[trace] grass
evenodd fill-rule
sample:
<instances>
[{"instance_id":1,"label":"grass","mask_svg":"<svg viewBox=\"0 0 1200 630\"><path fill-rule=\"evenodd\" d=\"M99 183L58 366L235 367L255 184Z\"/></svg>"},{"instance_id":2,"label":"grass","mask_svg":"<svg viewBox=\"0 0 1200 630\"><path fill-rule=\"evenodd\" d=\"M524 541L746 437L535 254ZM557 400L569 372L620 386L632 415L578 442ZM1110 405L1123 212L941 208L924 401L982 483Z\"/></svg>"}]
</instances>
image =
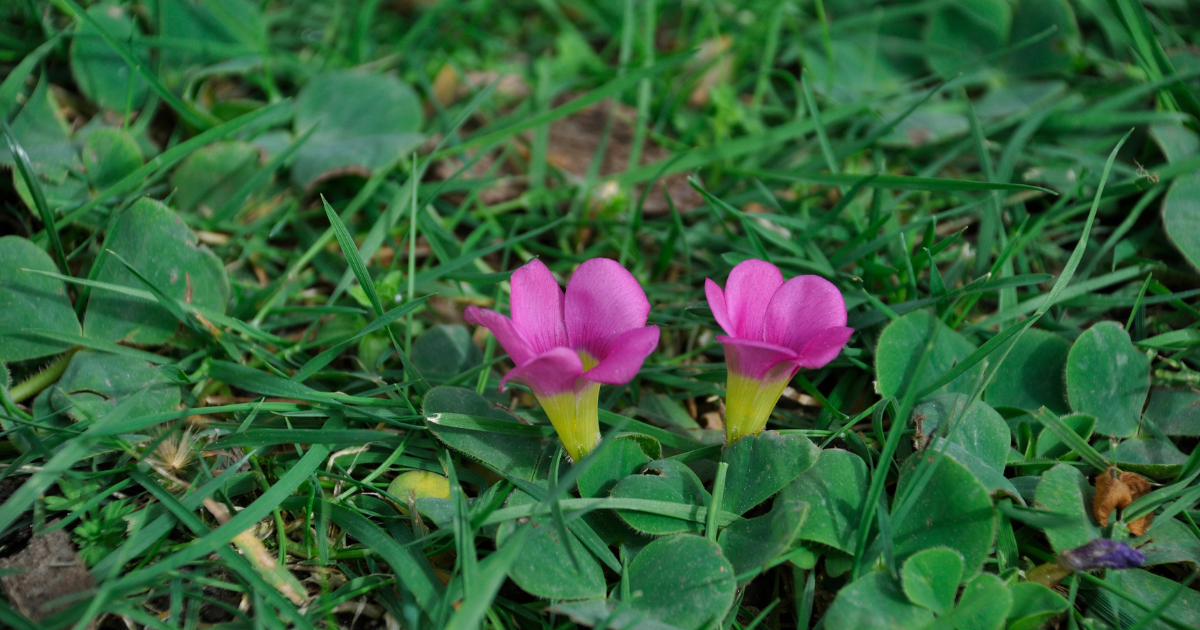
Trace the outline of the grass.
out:
<instances>
[{"instance_id":1,"label":"grass","mask_svg":"<svg viewBox=\"0 0 1200 630\"><path fill-rule=\"evenodd\" d=\"M847 0L807 2L377 2L133 1L85 7L72 0L27 0L0 8L0 92L8 150L0 193L0 236L22 236L46 252L49 266L29 275L58 283L83 329L53 329L41 312L0 314L0 334L37 338L58 350L3 363L0 460L0 555L13 558L31 533L66 528L95 586L38 622L10 595L0 620L13 628L382 627L560 627L580 621L508 579L540 521L568 540L561 564L595 563L614 602L630 602L631 565L649 537L612 538L593 518L617 509L675 518L714 541L741 518L721 509L728 465L718 461L725 365L702 286L748 258L769 260L790 275L820 274L843 290L855 335L836 361L798 376L773 414L771 428L857 454L868 473L848 550L800 538L742 584L721 628L837 626L830 605L857 579L877 571L901 574L905 518L946 472L914 454L912 410L947 388L986 403L1031 329L1073 344L1099 321L1119 322L1148 366L1152 390L1199 388L1195 211L1176 194L1197 172L1197 22L1187 3L1114 1L977 2L977 16L943 2ZM707 505L573 495L587 468L566 463L550 439L531 475L476 461L435 434L437 430L535 440L553 433L527 388L497 389L511 362L492 338L461 319L467 304L507 309L510 271L537 257L564 282L581 261L600 256L618 259L643 284L663 340L632 383L601 389L601 431L634 433L696 471L712 495ZM1137 465L1163 489L1130 506L1198 539L1195 485L1199 431L1166 433L1148 419L1123 438L1155 439L1183 459L1120 460L1116 439L1077 434L1056 412L1003 408L1013 453L1000 477L1029 479L1058 464L1092 475L1112 462ZM1147 567L1147 574L1181 584L1153 601L1132 581L1079 573L1057 587L1071 604L1060 627L1185 627L1200 617L1190 556ZM229 277L229 290L208 305L157 270L192 263L149 239L141 259L113 243L142 197L165 201ZM1039 505L996 507L997 539L982 568L1010 585L1055 554L1056 516ZM154 304L168 332L148 342L97 333L86 316L90 298L103 292ZM890 324L922 309L947 326L913 334L898 392L880 395L882 335ZM461 386L519 414L531 427L464 412L427 422L427 396L442 385ZM85 168L89 136L101 126L125 131L142 158L107 181ZM448 476L451 496L428 514L388 491L396 475L417 469ZM81 381L97 354L141 363L132 385ZM1066 445L1064 456L1042 460L1023 432L1044 427ZM355 68L355 88L317 88L323 77ZM949 334L969 345L946 366L937 357ZM79 60L71 50L88 38L111 52ZM28 124L44 93L52 129ZM214 142L251 160L212 159ZM1181 228L1159 206L1183 203ZM180 393L165 406L151 401L165 388Z\"/></svg>"}]
</instances>

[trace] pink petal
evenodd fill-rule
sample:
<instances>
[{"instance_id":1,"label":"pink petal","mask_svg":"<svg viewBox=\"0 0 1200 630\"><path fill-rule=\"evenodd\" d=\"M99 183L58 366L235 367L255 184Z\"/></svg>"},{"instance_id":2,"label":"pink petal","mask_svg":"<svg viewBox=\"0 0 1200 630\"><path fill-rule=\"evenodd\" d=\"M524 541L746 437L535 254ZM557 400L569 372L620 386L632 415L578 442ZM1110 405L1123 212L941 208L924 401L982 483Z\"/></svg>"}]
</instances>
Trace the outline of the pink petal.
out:
<instances>
[{"instance_id":1,"label":"pink petal","mask_svg":"<svg viewBox=\"0 0 1200 630\"><path fill-rule=\"evenodd\" d=\"M772 373L773 369L782 364L786 364L783 369L793 375L798 367L793 365L798 358L796 353L787 348L759 341L732 338L719 335L716 339L724 345L728 370L744 377L765 381L769 375L773 377L778 376L779 369Z\"/></svg>"},{"instance_id":2,"label":"pink petal","mask_svg":"<svg viewBox=\"0 0 1200 630\"><path fill-rule=\"evenodd\" d=\"M617 262L607 258L594 258L581 264L567 285L564 310L567 330L571 347L584 352L601 361L606 358L613 343L622 333L632 329L644 327L650 307L644 292L637 280Z\"/></svg>"},{"instance_id":3,"label":"pink petal","mask_svg":"<svg viewBox=\"0 0 1200 630\"><path fill-rule=\"evenodd\" d=\"M582 363L578 355L568 348L555 348L508 372L501 381L501 391L509 380L516 380L528 386L540 398L551 396L574 389L577 380L583 373Z\"/></svg>"},{"instance_id":4,"label":"pink petal","mask_svg":"<svg viewBox=\"0 0 1200 630\"><path fill-rule=\"evenodd\" d=\"M627 331L614 340L606 357L597 365L583 374L583 378L595 382L616 385L624 384L632 380L640 369L645 359L654 351L658 344L660 332L658 326L648 326Z\"/></svg>"},{"instance_id":5,"label":"pink petal","mask_svg":"<svg viewBox=\"0 0 1200 630\"><path fill-rule=\"evenodd\" d=\"M738 264L731 272L725 286L725 304L727 312L727 318L733 329L731 335L743 339L763 340L764 319L767 308L773 296L783 283L783 278L779 269L772 264L761 260L751 259Z\"/></svg>"},{"instance_id":6,"label":"pink petal","mask_svg":"<svg viewBox=\"0 0 1200 630\"><path fill-rule=\"evenodd\" d=\"M815 369L822 367L837 357L855 330L845 327L835 327L820 331L807 343L800 355L797 364L804 368Z\"/></svg>"},{"instance_id":7,"label":"pink petal","mask_svg":"<svg viewBox=\"0 0 1200 630\"><path fill-rule=\"evenodd\" d=\"M705 285L705 290L708 303L711 311L717 322L728 335L736 335L736 332L729 318L726 307L726 301L724 293L720 287L712 280L706 278Z\"/></svg>"},{"instance_id":8,"label":"pink petal","mask_svg":"<svg viewBox=\"0 0 1200 630\"><path fill-rule=\"evenodd\" d=\"M798 354L802 354L810 341L825 329L846 327L847 313L844 298L836 286L819 276L806 275L792 278L777 290L766 310L764 340L770 343L788 347Z\"/></svg>"},{"instance_id":9,"label":"pink petal","mask_svg":"<svg viewBox=\"0 0 1200 630\"><path fill-rule=\"evenodd\" d=\"M509 318L495 311L471 306L467 306L464 312L465 319L470 323L487 328L518 366L531 360L536 356L530 348L528 343L517 330Z\"/></svg>"},{"instance_id":10,"label":"pink petal","mask_svg":"<svg viewBox=\"0 0 1200 630\"><path fill-rule=\"evenodd\" d=\"M568 340L563 317L564 295L557 282L548 268L538 260L534 259L512 273L511 280L511 304L512 320L515 327L529 343L535 356L554 348L568 346Z\"/></svg>"}]
</instances>

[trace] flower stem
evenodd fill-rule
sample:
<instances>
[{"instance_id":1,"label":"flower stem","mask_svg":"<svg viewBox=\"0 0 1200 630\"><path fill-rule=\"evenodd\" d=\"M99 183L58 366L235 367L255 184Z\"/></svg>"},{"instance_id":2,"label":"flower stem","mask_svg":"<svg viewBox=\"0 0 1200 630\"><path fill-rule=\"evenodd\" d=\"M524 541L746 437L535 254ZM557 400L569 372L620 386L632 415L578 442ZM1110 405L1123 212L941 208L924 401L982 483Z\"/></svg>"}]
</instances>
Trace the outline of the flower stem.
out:
<instances>
[{"instance_id":1,"label":"flower stem","mask_svg":"<svg viewBox=\"0 0 1200 630\"><path fill-rule=\"evenodd\" d=\"M717 540L718 518L723 500L725 480L729 466L728 462L719 462L717 470L710 501L706 515L706 525L705 534L708 539L715 542Z\"/></svg>"},{"instance_id":2,"label":"flower stem","mask_svg":"<svg viewBox=\"0 0 1200 630\"><path fill-rule=\"evenodd\" d=\"M75 346L68 351L42 371L11 388L9 392L13 402L19 403L38 394L47 387L55 383L61 377L74 354L79 350L80 346Z\"/></svg>"}]
</instances>

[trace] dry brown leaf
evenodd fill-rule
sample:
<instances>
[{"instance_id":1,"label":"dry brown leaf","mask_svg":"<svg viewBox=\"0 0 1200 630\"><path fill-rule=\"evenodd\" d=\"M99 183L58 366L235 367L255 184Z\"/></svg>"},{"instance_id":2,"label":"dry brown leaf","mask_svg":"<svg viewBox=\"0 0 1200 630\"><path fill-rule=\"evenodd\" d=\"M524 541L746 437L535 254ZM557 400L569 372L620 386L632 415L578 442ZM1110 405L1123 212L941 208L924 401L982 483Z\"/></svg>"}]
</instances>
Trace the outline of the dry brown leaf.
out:
<instances>
[{"instance_id":1,"label":"dry brown leaf","mask_svg":"<svg viewBox=\"0 0 1200 630\"><path fill-rule=\"evenodd\" d=\"M450 104L456 100L459 84L458 74L448 62L440 69L433 82L432 87L433 96L444 106Z\"/></svg>"},{"instance_id":2,"label":"dry brown leaf","mask_svg":"<svg viewBox=\"0 0 1200 630\"><path fill-rule=\"evenodd\" d=\"M529 85L521 75L513 73L502 73L494 71L471 71L466 74L466 85L460 88L459 98L466 95L468 89L480 89L496 82L495 93L502 98L509 99L522 98L529 95L530 91Z\"/></svg>"},{"instance_id":3,"label":"dry brown leaf","mask_svg":"<svg viewBox=\"0 0 1200 630\"><path fill-rule=\"evenodd\" d=\"M73 595L93 590L95 583L83 560L78 556L67 533L61 528L51 532L33 537L26 548L15 555L0 562L0 569L17 571L0 578L10 602L15 605L22 614L35 621L41 621L52 614L73 604L78 600L47 606L50 602Z\"/></svg>"},{"instance_id":4,"label":"dry brown leaf","mask_svg":"<svg viewBox=\"0 0 1200 630\"><path fill-rule=\"evenodd\" d=\"M1096 519L1102 526L1108 526L1108 518L1114 509L1123 509L1139 498L1149 493L1151 489L1149 481L1135 473L1118 470L1114 465L1096 477L1096 491L1093 503L1093 512ZM1153 519L1153 513L1145 516L1127 524L1130 532L1136 536L1144 535Z\"/></svg>"},{"instance_id":5,"label":"dry brown leaf","mask_svg":"<svg viewBox=\"0 0 1200 630\"><path fill-rule=\"evenodd\" d=\"M637 114L635 109L626 105L605 100L553 122L550 127L547 161L552 165L581 179L585 178L602 139L611 109L613 119L609 128L609 136L598 170L599 177L605 178L624 173L628 168L635 136ZM664 186L677 210L683 212L702 206L704 202L703 197L688 184L686 174L678 173L658 179L643 205L643 212L648 215L657 215L669 212L670 207L663 193ZM640 165L659 162L670 158L670 151L647 138L643 147ZM643 192L643 186L638 186L632 193L637 200Z\"/></svg>"},{"instance_id":6,"label":"dry brown leaf","mask_svg":"<svg viewBox=\"0 0 1200 630\"><path fill-rule=\"evenodd\" d=\"M708 66L698 83L689 96L689 104L696 107L703 107L709 103L711 90L718 85L729 82L732 74L732 57L724 54L729 50L732 40L729 36L723 35L702 43L695 57L695 65Z\"/></svg>"}]
</instances>

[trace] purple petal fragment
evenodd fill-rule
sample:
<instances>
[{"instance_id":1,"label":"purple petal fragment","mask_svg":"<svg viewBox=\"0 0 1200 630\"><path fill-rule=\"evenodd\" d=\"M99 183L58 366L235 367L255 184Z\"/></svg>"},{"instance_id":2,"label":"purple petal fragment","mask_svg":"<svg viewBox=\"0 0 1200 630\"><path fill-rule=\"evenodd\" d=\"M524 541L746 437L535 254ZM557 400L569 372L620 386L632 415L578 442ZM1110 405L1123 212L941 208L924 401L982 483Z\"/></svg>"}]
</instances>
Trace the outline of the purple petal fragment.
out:
<instances>
[{"instance_id":1,"label":"purple petal fragment","mask_svg":"<svg viewBox=\"0 0 1200 630\"><path fill-rule=\"evenodd\" d=\"M1062 567L1076 571L1085 571L1104 568L1115 569L1137 568L1142 566L1146 559L1144 554L1140 551L1132 548L1125 542L1102 538L1097 538L1080 547L1062 552L1058 558L1058 562Z\"/></svg>"},{"instance_id":2,"label":"purple petal fragment","mask_svg":"<svg viewBox=\"0 0 1200 630\"><path fill-rule=\"evenodd\" d=\"M650 306L645 294L637 280L616 261L604 258L595 258L582 263L570 280L566 289L564 312L567 332L571 347L584 352L601 361L607 357L614 342L622 333L632 329L644 327Z\"/></svg>"},{"instance_id":3,"label":"purple petal fragment","mask_svg":"<svg viewBox=\"0 0 1200 630\"><path fill-rule=\"evenodd\" d=\"M819 276L805 275L790 279L776 291L766 309L766 322L763 340L790 348L798 354L802 354L808 345L818 334L827 329L845 327L847 320L847 312L844 299L835 285Z\"/></svg>"},{"instance_id":4,"label":"purple petal fragment","mask_svg":"<svg viewBox=\"0 0 1200 630\"><path fill-rule=\"evenodd\" d=\"M818 369L836 358L855 330L844 326L825 329L817 333L804 347L797 362L799 366L808 369Z\"/></svg>"},{"instance_id":5,"label":"purple petal fragment","mask_svg":"<svg viewBox=\"0 0 1200 630\"><path fill-rule=\"evenodd\" d=\"M736 336L736 332L729 318L726 306L726 299L723 291L713 280L705 278L705 288L707 301L715 319L728 336Z\"/></svg>"},{"instance_id":6,"label":"purple petal fragment","mask_svg":"<svg viewBox=\"0 0 1200 630\"><path fill-rule=\"evenodd\" d=\"M464 312L465 319L470 323L478 326L482 326L488 329L516 364L520 365L534 358L535 354L530 348L528 343L522 336L508 317L489 309L484 309L468 305Z\"/></svg>"},{"instance_id":7,"label":"purple petal fragment","mask_svg":"<svg viewBox=\"0 0 1200 630\"><path fill-rule=\"evenodd\" d=\"M647 326L627 331L618 336L611 345L608 355L597 365L583 374L583 378L595 382L616 385L624 384L633 379L642 366L645 359L654 351L658 344L660 332L658 326Z\"/></svg>"},{"instance_id":8,"label":"purple petal fragment","mask_svg":"<svg viewBox=\"0 0 1200 630\"><path fill-rule=\"evenodd\" d=\"M526 363L519 365L505 375L501 382L501 389L510 380L515 380L528 386L540 399L568 391L573 391L576 385L576 381L583 373L581 360L578 354L567 348L555 348Z\"/></svg>"},{"instance_id":9,"label":"purple petal fragment","mask_svg":"<svg viewBox=\"0 0 1200 630\"><path fill-rule=\"evenodd\" d=\"M743 262L734 267L729 276L724 290L726 311L733 330L726 329L731 335L741 339L763 340L764 320L768 316L768 305L776 291L784 284L781 272L773 264L760 260L752 259Z\"/></svg>"},{"instance_id":10,"label":"purple petal fragment","mask_svg":"<svg viewBox=\"0 0 1200 630\"><path fill-rule=\"evenodd\" d=\"M535 258L512 273L511 280L511 304L512 320L515 327L528 342L534 355L540 355L553 348L567 346L568 341L564 320L564 294L549 269Z\"/></svg>"},{"instance_id":11,"label":"purple petal fragment","mask_svg":"<svg viewBox=\"0 0 1200 630\"><path fill-rule=\"evenodd\" d=\"M716 339L724 345L728 370L741 376L758 380L765 380L794 375L799 366L794 364L798 358L795 352L787 348L760 341L733 338L719 335ZM782 364L788 364L782 369L787 374L780 374L780 370L775 369Z\"/></svg>"}]
</instances>

